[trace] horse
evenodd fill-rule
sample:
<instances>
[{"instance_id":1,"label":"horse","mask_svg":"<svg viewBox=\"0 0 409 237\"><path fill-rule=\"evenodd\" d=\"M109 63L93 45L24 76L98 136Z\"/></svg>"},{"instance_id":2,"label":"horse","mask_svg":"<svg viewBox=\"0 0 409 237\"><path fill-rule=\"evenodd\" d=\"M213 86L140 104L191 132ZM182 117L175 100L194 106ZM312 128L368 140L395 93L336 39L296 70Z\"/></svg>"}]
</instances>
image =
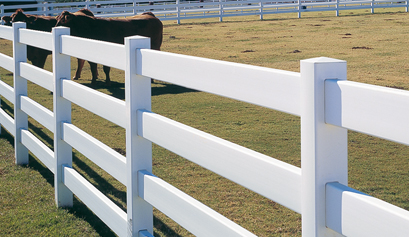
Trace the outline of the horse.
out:
<instances>
[{"instance_id":1,"label":"horse","mask_svg":"<svg viewBox=\"0 0 409 237\"><path fill-rule=\"evenodd\" d=\"M51 32L53 27L58 23L56 17L25 14L22 9L18 9L17 11L10 16L3 16L2 19L5 23L5 24L10 26L12 22L25 22L28 29L43 31L47 32ZM52 52L44 49L28 46L27 49L27 56L28 60L32 62L32 64L43 69L47 58ZM77 59L78 67L74 77L72 78L75 80L80 78L81 72L85 62L85 60ZM98 76L97 67L97 63L89 62L91 68L92 76L95 80ZM74 15L84 15L92 17L94 16L90 10L86 9L82 9L74 13Z\"/></svg>"},{"instance_id":2,"label":"horse","mask_svg":"<svg viewBox=\"0 0 409 237\"><path fill-rule=\"evenodd\" d=\"M152 49L159 50L161 46L163 37L163 24L152 12L148 12L128 18L122 19L115 19L92 17L85 15L77 15L64 10L57 18L57 22L56 26L65 26L71 28L71 35L90 39L111 42L111 43L124 44L124 38L129 36L138 35L150 37ZM103 66L103 69L106 75L106 84L110 85L110 76L109 78L110 67ZM94 77L91 83L95 83Z\"/></svg>"}]
</instances>

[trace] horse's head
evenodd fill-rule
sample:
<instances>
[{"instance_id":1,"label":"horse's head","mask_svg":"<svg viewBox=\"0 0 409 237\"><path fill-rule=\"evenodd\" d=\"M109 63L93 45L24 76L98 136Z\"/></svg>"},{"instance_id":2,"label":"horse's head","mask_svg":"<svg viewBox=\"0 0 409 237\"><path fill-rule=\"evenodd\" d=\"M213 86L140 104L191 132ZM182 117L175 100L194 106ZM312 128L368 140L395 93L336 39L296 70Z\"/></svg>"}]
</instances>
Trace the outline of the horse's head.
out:
<instances>
[{"instance_id":1,"label":"horse's head","mask_svg":"<svg viewBox=\"0 0 409 237\"><path fill-rule=\"evenodd\" d=\"M27 15L25 14L24 13L22 9L17 9L19 10L15 10L17 11L11 15L12 22L26 22L27 20Z\"/></svg>"},{"instance_id":2,"label":"horse's head","mask_svg":"<svg viewBox=\"0 0 409 237\"><path fill-rule=\"evenodd\" d=\"M75 15L74 14L67 11L63 11L59 16L56 17L57 21L56 26L69 26L72 21L75 17Z\"/></svg>"},{"instance_id":3,"label":"horse's head","mask_svg":"<svg viewBox=\"0 0 409 237\"><path fill-rule=\"evenodd\" d=\"M17 9L16 12L11 15L11 22L25 22L31 24L33 24L35 22L36 18L36 16L34 15L25 14L22 9Z\"/></svg>"},{"instance_id":4,"label":"horse's head","mask_svg":"<svg viewBox=\"0 0 409 237\"><path fill-rule=\"evenodd\" d=\"M1 18L4 23L4 25L9 26L13 25L12 24L11 21L12 23L12 19L11 16L4 16Z\"/></svg>"}]
</instances>

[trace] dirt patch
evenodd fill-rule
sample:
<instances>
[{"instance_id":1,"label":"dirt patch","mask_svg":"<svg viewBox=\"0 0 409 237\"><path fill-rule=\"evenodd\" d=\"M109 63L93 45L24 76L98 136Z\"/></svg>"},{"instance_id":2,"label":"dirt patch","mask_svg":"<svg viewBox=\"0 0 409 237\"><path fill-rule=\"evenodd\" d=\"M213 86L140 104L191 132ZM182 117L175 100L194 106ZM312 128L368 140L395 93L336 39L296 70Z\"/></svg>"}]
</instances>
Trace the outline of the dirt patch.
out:
<instances>
[{"instance_id":1,"label":"dirt patch","mask_svg":"<svg viewBox=\"0 0 409 237\"><path fill-rule=\"evenodd\" d=\"M243 50L245 51L241 51L241 53L245 53L254 52L256 51L250 50Z\"/></svg>"},{"instance_id":2,"label":"dirt patch","mask_svg":"<svg viewBox=\"0 0 409 237\"><path fill-rule=\"evenodd\" d=\"M369 47L363 46L355 46L357 47L352 47L352 49L374 49Z\"/></svg>"},{"instance_id":3,"label":"dirt patch","mask_svg":"<svg viewBox=\"0 0 409 237\"><path fill-rule=\"evenodd\" d=\"M299 50L295 50L290 52L288 53L301 53L301 51Z\"/></svg>"}]
</instances>

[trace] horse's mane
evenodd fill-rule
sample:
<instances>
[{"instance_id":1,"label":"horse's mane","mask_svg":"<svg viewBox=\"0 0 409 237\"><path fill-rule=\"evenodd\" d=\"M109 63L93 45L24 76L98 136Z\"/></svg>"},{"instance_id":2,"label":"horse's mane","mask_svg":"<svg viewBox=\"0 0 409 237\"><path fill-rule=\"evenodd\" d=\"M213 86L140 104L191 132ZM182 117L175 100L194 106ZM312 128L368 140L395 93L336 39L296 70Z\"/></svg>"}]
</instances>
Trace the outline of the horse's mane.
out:
<instances>
[{"instance_id":1,"label":"horse's mane","mask_svg":"<svg viewBox=\"0 0 409 237\"><path fill-rule=\"evenodd\" d=\"M152 12L145 12L140 15L152 15L150 16L156 17Z\"/></svg>"},{"instance_id":2,"label":"horse's mane","mask_svg":"<svg viewBox=\"0 0 409 237\"><path fill-rule=\"evenodd\" d=\"M90 16L94 16L94 14L92 13L93 12L88 9L84 8L78 11L79 12L80 12L86 15Z\"/></svg>"}]
</instances>

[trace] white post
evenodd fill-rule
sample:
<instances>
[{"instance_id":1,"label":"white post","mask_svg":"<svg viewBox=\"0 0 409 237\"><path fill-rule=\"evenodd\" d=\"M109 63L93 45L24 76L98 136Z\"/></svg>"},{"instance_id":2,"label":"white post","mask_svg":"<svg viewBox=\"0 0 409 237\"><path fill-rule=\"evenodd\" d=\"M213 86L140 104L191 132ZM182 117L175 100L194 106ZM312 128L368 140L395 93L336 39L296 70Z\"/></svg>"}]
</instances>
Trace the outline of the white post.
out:
<instances>
[{"instance_id":1,"label":"white post","mask_svg":"<svg viewBox=\"0 0 409 237\"><path fill-rule=\"evenodd\" d=\"M181 18L180 13L180 0L176 0L177 15L177 24L180 24L181 23L180 16Z\"/></svg>"},{"instance_id":2,"label":"white post","mask_svg":"<svg viewBox=\"0 0 409 237\"><path fill-rule=\"evenodd\" d=\"M126 151L127 173L127 208L128 236L137 236L139 231L145 230L153 234L153 209L151 205L138 196L138 170L146 170L152 173L152 146L151 142L137 135L138 122L137 113L138 110L151 110L151 79L137 74L140 73L141 62L136 58L141 48L150 49L150 39L145 37L137 36L125 38L126 61L125 80L125 100L127 113L126 136Z\"/></svg>"},{"instance_id":3,"label":"white post","mask_svg":"<svg viewBox=\"0 0 409 237\"><path fill-rule=\"evenodd\" d=\"M27 80L20 76L20 62L27 62L27 49L25 44L19 43L19 28L26 28L26 23L18 22L13 23L13 48L14 70L14 93L15 99L14 110L15 132L15 160L16 164L20 165L29 163L28 149L21 143L21 129L28 129L28 118L27 114L22 111L21 108L20 98L27 95Z\"/></svg>"},{"instance_id":4,"label":"white post","mask_svg":"<svg viewBox=\"0 0 409 237\"><path fill-rule=\"evenodd\" d=\"M303 236L337 236L336 232L326 228L325 195L325 185L329 182L338 182L347 186L348 171L347 162L347 130L331 125L325 123L324 81L327 79L346 79L347 75L346 62L339 60L321 57L301 61L301 156L302 178L302 232Z\"/></svg>"},{"instance_id":5,"label":"white post","mask_svg":"<svg viewBox=\"0 0 409 237\"><path fill-rule=\"evenodd\" d=\"M222 0L219 0L219 9L220 7L219 15L220 13L219 21L222 22L223 20L223 5Z\"/></svg>"},{"instance_id":6,"label":"white post","mask_svg":"<svg viewBox=\"0 0 409 237\"><path fill-rule=\"evenodd\" d=\"M260 20L263 20L263 6L264 8L263 4L264 5L262 0L260 0L259 7L260 5Z\"/></svg>"},{"instance_id":7,"label":"white post","mask_svg":"<svg viewBox=\"0 0 409 237\"><path fill-rule=\"evenodd\" d=\"M4 6L2 3L0 6L0 20L4 15Z\"/></svg>"},{"instance_id":8,"label":"white post","mask_svg":"<svg viewBox=\"0 0 409 237\"><path fill-rule=\"evenodd\" d=\"M65 27L56 27L52 29L53 43L53 48L52 55L53 65L54 85L53 98L54 122L55 126L54 131L54 142L55 174L54 178L55 196L56 205L59 207L71 207L73 204L73 193L63 184L63 166L72 167L72 150L71 146L62 140L62 124L65 122L71 123L71 102L62 97L62 81L71 78L70 56L61 54L61 35L70 35L70 29Z\"/></svg>"},{"instance_id":9,"label":"white post","mask_svg":"<svg viewBox=\"0 0 409 237\"><path fill-rule=\"evenodd\" d=\"M339 0L336 0L336 16L339 16Z\"/></svg>"},{"instance_id":10,"label":"white post","mask_svg":"<svg viewBox=\"0 0 409 237\"><path fill-rule=\"evenodd\" d=\"M90 5L89 7L90 3L89 5L89 0L86 0L85 2L86 6L85 7L86 9L90 9Z\"/></svg>"},{"instance_id":11,"label":"white post","mask_svg":"<svg viewBox=\"0 0 409 237\"><path fill-rule=\"evenodd\" d=\"M301 18L301 0L298 0L298 18Z\"/></svg>"}]
</instances>

